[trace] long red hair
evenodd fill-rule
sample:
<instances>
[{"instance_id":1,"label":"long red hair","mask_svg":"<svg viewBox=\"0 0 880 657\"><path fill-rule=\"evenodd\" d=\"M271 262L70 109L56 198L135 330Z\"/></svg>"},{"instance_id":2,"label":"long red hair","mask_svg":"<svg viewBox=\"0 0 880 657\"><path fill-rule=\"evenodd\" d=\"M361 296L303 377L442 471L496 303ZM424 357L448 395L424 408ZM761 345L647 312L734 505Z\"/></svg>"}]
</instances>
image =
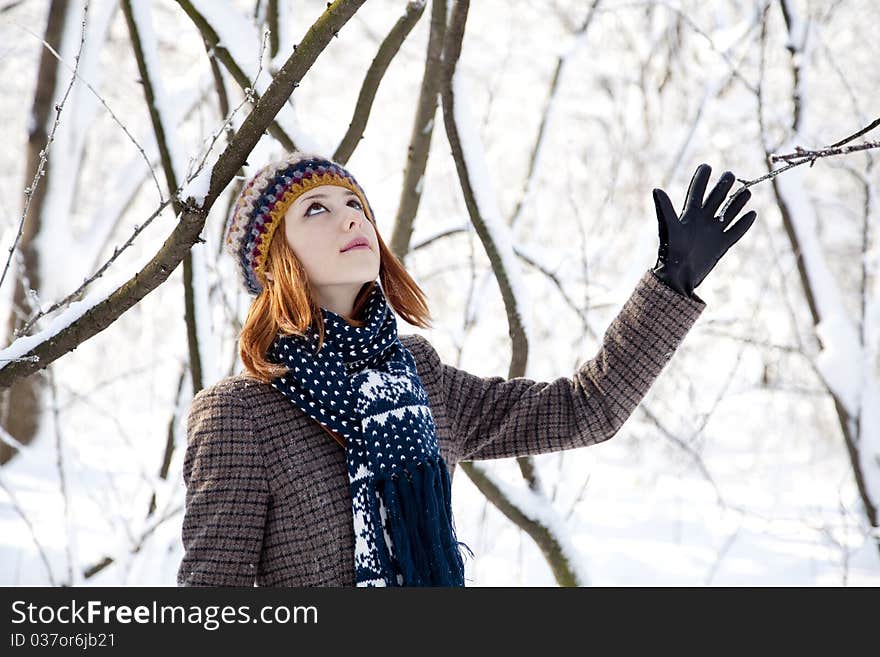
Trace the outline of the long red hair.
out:
<instances>
[{"instance_id":1,"label":"long red hair","mask_svg":"<svg viewBox=\"0 0 880 657\"><path fill-rule=\"evenodd\" d=\"M323 317L315 300L315 295L304 268L285 238L285 217L283 215L267 252L266 271L272 273L273 281L264 281L263 291L252 301L239 337L239 353L245 369L248 373L265 382L287 373L288 367L266 361L267 351L279 332L285 335L305 335L307 328L313 325L318 334L318 350L323 346L324 332ZM398 315L414 326L431 329L431 318L424 293L406 271L402 264L387 246L376 229L380 253L380 265L379 278L388 303ZM355 326L362 326L361 315L366 302L377 283L372 281L364 284L355 299L352 316L348 321Z\"/></svg>"}]
</instances>

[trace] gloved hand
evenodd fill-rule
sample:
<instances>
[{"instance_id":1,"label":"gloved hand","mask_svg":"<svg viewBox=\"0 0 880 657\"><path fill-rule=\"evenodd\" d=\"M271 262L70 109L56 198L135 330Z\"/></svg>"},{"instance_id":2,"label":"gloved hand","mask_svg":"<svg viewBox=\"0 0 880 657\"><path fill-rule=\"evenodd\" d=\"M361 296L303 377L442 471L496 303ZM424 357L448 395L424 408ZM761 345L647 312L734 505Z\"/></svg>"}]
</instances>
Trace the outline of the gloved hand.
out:
<instances>
[{"instance_id":1,"label":"gloved hand","mask_svg":"<svg viewBox=\"0 0 880 657\"><path fill-rule=\"evenodd\" d=\"M681 217L677 215L669 198L663 190L654 188L653 196L658 222L660 243L657 263L653 270L657 277L676 292L693 298L693 291L702 281L728 249L744 235L756 218L756 211L750 211L731 226L738 212L742 210L751 195L748 189L743 189L735 195L722 216L714 217L735 181L735 176L729 171L725 171L703 204L704 193L711 173L711 166L702 163L696 170L690 184Z\"/></svg>"}]
</instances>

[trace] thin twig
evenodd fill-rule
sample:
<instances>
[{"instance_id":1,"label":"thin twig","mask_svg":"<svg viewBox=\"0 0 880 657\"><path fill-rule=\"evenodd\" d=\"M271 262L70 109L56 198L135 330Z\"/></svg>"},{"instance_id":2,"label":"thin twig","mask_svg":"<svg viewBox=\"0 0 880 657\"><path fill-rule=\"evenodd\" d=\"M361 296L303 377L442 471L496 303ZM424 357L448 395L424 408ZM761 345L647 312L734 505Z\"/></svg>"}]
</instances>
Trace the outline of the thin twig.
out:
<instances>
[{"instance_id":1,"label":"thin twig","mask_svg":"<svg viewBox=\"0 0 880 657\"><path fill-rule=\"evenodd\" d=\"M841 146L858 137L863 135L880 125L880 116L872 122L872 123L853 134L835 143L830 145L829 148L833 148Z\"/></svg>"},{"instance_id":2,"label":"thin twig","mask_svg":"<svg viewBox=\"0 0 880 657\"><path fill-rule=\"evenodd\" d=\"M200 173L208 157L220 135L225 132L232 132L232 121L236 114L248 103L253 103L257 98L255 92L256 87L263 69L263 58L267 48L268 42L268 32L265 32L261 44L257 73L251 85L243 89L244 97L241 101L227 116L219 128L211 135L208 147L197 167L195 171L190 174L188 178L192 179ZM209 50L209 56L213 61L214 55L213 48ZM180 199L182 203L185 199Z\"/></svg>"},{"instance_id":3,"label":"thin twig","mask_svg":"<svg viewBox=\"0 0 880 657\"><path fill-rule=\"evenodd\" d=\"M743 184L729 197L720 211L721 217L725 214L727 207L744 189L766 180L774 178L783 172L809 162L811 167L819 159L832 156L849 154L849 153L872 149L880 147L880 141L874 141L850 146L836 147L838 148L828 147L817 150L808 150L797 147L795 153L782 155L770 154L769 158L771 162L783 160L789 163L754 180L736 179ZM802 158L793 162L794 158Z\"/></svg>"},{"instance_id":4,"label":"thin twig","mask_svg":"<svg viewBox=\"0 0 880 657\"><path fill-rule=\"evenodd\" d=\"M866 142L852 146L832 147L831 146L817 150L808 150L798 146L793 153L779 155L775 154L770 155L771 162L776 162L782 160L788 162L796 161L799 164L808 161L812 164L818 158L846 154L854 152L876 148L880 145L880 141L873 142Z\"/></svg>"},{"instance_id":5,"label":"thin twig","mask_svg":"<svg viewBox=\"0 0 880 657\"><path fill-rule=\"evenodd\" d=\"M61 430L61 420L58 405L58 395L53 368L49 367L47 372L52 404L53 425L56 451L56 463L59 480L59 486L63 504L63 513L66 536L65 550L67 557L67 575L69 586L77 584L74 580L75 557L73 548L74 540L70 521L71 507L67 479L64 466L63 440Z\"/></svg>"},{"instance_id":6,"label":"thin twig","mask_svg":"<svg viewBox=\"0 0 880 657\"><path fill-rule=\"evenodd\" d=\"M170 198L163 201L155 211L146 220L143 224L135 224L133 233L121 247L114 247L113 255L91 276L83 279L82 284L65 298L58 301L44 311L40 310L21 328L15 333L15 337L25 335L40 318L62 307L68 305L81 295L85 290L96 278L100 278L108 268L126 248L130 246L138 235L158 216L171 201ZM12 360L31 360L38 363L39 358L34 356Z\"/></svg>"},{"instance_id":7,"label":"thin twig","mask_svg":"<svg viewBox=\"0 0 880 657\"><path fill-rule=\"evenodd\" d=\"M176 200L184 203L185 199L179 199L179 193L193 179L200 174L220 134L224 132L232 123L234 117L246 103L253 101L254 97L250 88L245 88L245 97L226 117L220 126L212 133L211 137L203 141L209 141L208 146L195 171L188 175L186 181L179 185L170 198L163 200L151 216L142 224L134 226L134 232L121 248L115 246L113 254L93 275L84 279L81 285L67 296L60 300L44 311L40 310L28 320L26 324L15 332L15 337L26 334L40 318L64 306L68 305L75 299L80 297L86 289L96 278L100 278L112 263L132 244L135 239L164 209L168 204ZM260 54L259 67L254 83L254 88L263 68L262 63L267 41L264 39ZM34 357L13 360L34 360ZM155 174L150 166L150 171L155 178Z\"/></svg>"},{"instance_id":8,"label":"thin twig","mask_svg":"<svg viewBox=\"0 0 880 657\"><path fill-rule=\"evenodd\" d=\"M30 185L24 189L25 202L17 233L12 245L8 250L9 254L0 279L1 288L8 271L12 257L22 236L31 200L45 172L44 168L48 158L48 153L54 140L55 133L60 123L60 117L76 78L79 61L83 49L87 25L87 17L89 5L88 0L84 6L79 48L75 57L75 63L72 76L60 102L55 105L56 116L45 147L40 151L40 157L34 177ZM61 61L54 49L43 39L26 28L21 28L35 36Z\"/></svg>"},{"instance_id":9,"label":"thin twig","mask_svg":"<svg viewBox=\"0 0 880 657\"><path fill-rule=\"evenodd\" d=\"M57 586L47 555L36 535L35 529L31 522L14 496L11 489L7 486L2 477L0 477L0 486L9 497L12 503L13 508L21 518L29 530L32 539L40 557L46 569L49 581L52 586Z\"/></svg>"}]
</instances>

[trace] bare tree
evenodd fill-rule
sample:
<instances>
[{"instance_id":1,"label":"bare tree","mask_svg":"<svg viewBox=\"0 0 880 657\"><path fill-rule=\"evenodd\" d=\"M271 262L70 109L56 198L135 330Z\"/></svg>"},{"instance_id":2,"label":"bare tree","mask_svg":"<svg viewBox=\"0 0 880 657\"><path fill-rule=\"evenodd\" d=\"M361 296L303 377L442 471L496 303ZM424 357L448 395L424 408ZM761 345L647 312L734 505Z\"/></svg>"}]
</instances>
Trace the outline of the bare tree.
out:
<instances>
[{"instance_id":1,"label":"bare tree","mask_svg":"<svg viewBox=\"0 0 880 657\"><path fill-rule=\"evenodd\" d=\"M645 264L635 255L655 250L656 235L630 190L676 183L709 126L727 126L722 109L731 97L755 97L759 122L761 176L739 178L745 188L767 181L780 216L787 246L777 250L771 227L752 257L784 281L784 259L791 256L796 267L802 297L791 298L764 277L757 305L786 307L795 328L795 345L759 334L758 307L737 328L711 317L704 323L703 335L734 341L737 348L704 407L699 407L693 382L662 382L656 395L643 401L629 435L658 437L710 486L718 506L750 513L730 501L702 448L724 399L742 382L738 367L753 349L765 362L766 391L781 387L771 372L778 357L797 359L810 373L787 390L801 396L830 398L868 526L877 532L877 278L869 255L876 252L876 182L871 178L878 120L871 116L821 142L802 127L812 111L802 84L812 74L808 26L829 18L838 8L816 8L809 21L798 17L792 1L757 0L751 12L726 25L686 7L659 1L613 5L554 1L546 20L556 21L570 45L583 47L591 35L613 33L616 42L602 44L621 58L614 69L579 72L579 86L590 89L590 102L571 103L565 73L579 48L541 48L529 54L546 68L546 83L516 90L536 100L532 132L490 117L495 91L482 118L486 134L514 133L522 156L503 199L485 196L489 172L483 153L467 150L481 141L464 138L460 111L469 107L463 45L493 36L466 29L470 2L433 0L416 97L393 108L409 127L399 148L403 174L390 245L399 258L414 261L439 245L450 255L430 263L423 279L467 268L469 276L461 319L450 323L459 347L484 318L477 311L481 292L497 283L510 340L508 378L522 376L544 337L530 328L526 276L536 275L575 322L577 350L601 337L601 317L614 309L606 293L630 269ZM75 116L83 100L60 102L69 65L61 40L64 25L83 23L81 50L92 56L105 47L103 35L116 3L85 2L99 16L86 39L86 20L59 0L49 8L24 171L28 182L20 231L9 260L22 263L9 282L15 286L9 324L10 344L0 357L0 464L30 443L45 413L39 403L46 380L41 370L57 363L60 372L68 354L121 318L164 284L182 261L186 361L174 365L176 391L154 466L147 466L151 487L147 512L125 526L128 554L148 549L156 530L179 516L178 500L166 499L173 479L182 408L188 397L225 370L231 375L238 355L232 349L218 368L214 347L203 339L215 331L237 334L242 299L225 290L215 269L226 217L256 149L293 149L311 139L293 112L298 88L365 0L330 2L290 51L282 30L291 30L287 4L269 0L254 3L253 19L224 20L208 3L183 0L154 11L182 11L176 18L194 31L211 75L166 115L161 99L171 73L158 67L148 5L132 0L120 3L149 123L129 127L74 68L67 89L87 87L124 131L139 153L121 167L114 184L120 196L103 203L90 219L90 239L76 242L77 267L59 261L64 276L42 281L40 260L54 257L35 248L36 238L50 221L45 204L54 176L53 133L66 107ZM531 537L562 587L589 584L565 524L552 473L542 471L532 456L515 460L520 480L511 487L487 465L461 462L470 480L501 515ZM348 120L333 157L346 163L379 116L374 102L424 13L425 1L409 1L385 32L369 31L372 56L355 100L339 111ZM859 238L847 246L862 262L845 282L830 271L835 255L822 240L817 202L799 176L825 168L853 180L863 202L850 211ZM464 201L464 212L422 239L414 240L430 161L458 177L435 197ZM28 527L49 581L93 578L120 562L120 552L90 555L81 566L74 549L65 578L53 573L28 513L2 478L18 517ZM117 271L147 230L173 213L173 227L134 275L103 295L95 294L98 278ZM553 221L565 214L567 270L556 268L529 239L511 238L551 231L551 222L533 204L551 199L557 208ZM785 130L776 124L780 101L767 99L781 76L792 80ZM726 556L742 538L741 526L728 534L704 581L719 581ZM198 128L199 148L185 153L181 122L192 128L203 105L212 117ZM767 46L784 39L788 54L783 72L763 56ZM431 147L439 104L450 154ZM83 183L79 169L90 165L78 140L70 190ZM586 136L561 141L551 118L566 111L566 129ZM54 378L52 412L62 427L62 377ZM687 408L670 415L670 387L687 398ZM234 46L236 30L260 57L259 64ZM839 368L859 369L859 386L842 385ZM547 169L566 184L545 195ZM215 326L206 308L222 307L226 324ZM573 162L588 168L598 183L577 177ZM137 211L134 229L120 228L120 219ZM843 552L846 543L824 528L821 531ZM112 246L114 232L129 231L122 246ZM756 76L752 60L756 46L763 50ZM835 346L856 358L834 360ZM59 448L75 439L56 431ZM781 19L787 33L774 33L774 17ZM578 504L587 490L588 473L582 480ZM58 473L67 477L67 462L58 461ZM748 134L735 135L748 149Z\"/></svg>"},{"instance_id":2,"label":"bare tree","mask_svg":"<svg viewBox=\"0 0 880 657\"><path fill-rule=\"evenodd\" d=\"M853 318L842 303L846 292L837 286L817 234L815 211L807 200L809 196L799 177L782 184L783 178L772 178L773 190L791 248L796 258L799 281L813 321L814 338L819 349L810 351L826 389L833 401L843 439L868 523L876 532L880 527L878 508L880 500L880 446L876 433L880 428L875 416L880 403L880 383L872 367L865 368L861 358L877 347L866 341L868 336L877 334L872 317L865 312L867 305L876 303L864 266L861 272L859 288L859 315ZM810 166L821 157L866 151L869 172L873 165L869 150L877 146L877 142L863 144L859 147L842 147L846 143L876 127L880 121L875 121L849 136L824 149L812 150L802 148L795 143L801 133L805 115L810 109L804 102L804 80L809 73L807 66L811 19L799 16L793 3L788 0L778 0L787 31L786 45L790 56L792 87L790 131L785 145L773 146L763 123L765 108L762 94L758 94L758 113L762 123L762 136L769 169L777 159L789 162L776 173L810 162ZM862 182L865 198L861 250L863 260L872 246L869 229L871 184L867 175ZM855 386L845 380L851 376L856 376ZM880 551L880 534L875 541ZM855 359L846 358L850 354L856 354ZM841 349L845 350L846 356L840 356Z\"/></svg>"},{"instance_id":3,"label":"bare tree","mask_svg":"<svg viewBox=\"0 0 880 657\"><path fill-rule=\"evenodd\" d=\"M11 312L7 320L8 335L15 338L32 311L28 295L29 290L41 291L39 253L34 246L34 240L40 234L45 195L52 171L45 156L54 117L60 114L61 106L53 113L60 66L47 48L41 55L33 104L31 111L33 119L28 137L25 171L28 191L25 196L26 212L19 248L21 266L14 279ZM41 413L40 399L45 382L38 376L19 381L0 393L0 426L22 444L29 444L36 433ZM53 0L49 9L44 38L49 47L59 50L65 23L69 18L67 0ZM8 461L16 450L5 442L0 442L0 465Z\"/></svg>"}]
</instances>

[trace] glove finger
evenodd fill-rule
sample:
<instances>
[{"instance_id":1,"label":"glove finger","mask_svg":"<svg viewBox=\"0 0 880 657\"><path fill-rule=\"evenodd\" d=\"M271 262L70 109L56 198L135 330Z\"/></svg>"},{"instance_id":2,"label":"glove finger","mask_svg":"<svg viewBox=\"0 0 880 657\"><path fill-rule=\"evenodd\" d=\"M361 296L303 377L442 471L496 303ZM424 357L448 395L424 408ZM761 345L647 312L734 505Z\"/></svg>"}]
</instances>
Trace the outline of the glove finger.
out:
<instances>
[{"instance_id":1,"label":"glove finger","mask_svg":"<svg viewBox=\"0 0 880 657\"><path fill-rule=\"evenodd\" d=\"M685 202L684 212L686 213L692 210L700 209L703 204L703 199L708 181L711 174L711 167L704 163L699 165L694 174L690 183Z\"/></svg>"},{"instance_id":2,"label":"glove finger","mask_svg":"<svg viewBox=\"0 0 880 657\"><path fill-rule=\"evenodd\" d=\"M654 189L652 193L654 201L658 225L659 244L658 253L658 261L665 264L668 254L668 229L663 208L662 208L658 193L662 190Z\"/></svg>"},{"instance_id":3,"label":"glove finger","mask_svg":"<svg viewBox=\"0 0 880 657\"><path fill-rule=\"evenodd\" d=\"M713 218L735 182L735 177L733 173L729 171L725 171L710 193L703 207Z\"/></svg>"},{"instance_id":4,"label":"glove finger","mask_svg":"<svg viewBox=\"0 0 880 657\"><path fill-rule=\"evenodd\" d=\"M725 251L735 244L748 230L754 222L756 218L756 211L752 210L740 218L726 230L724 234L727 239Z\"/></svg>"},{"instance_id":5,"label":"glove finger","mask_svg":"<svg viewBox=\"0 0 880 657\"><path fill-rule=\"evenodd\" d=\"M743 209L745 205L751 197L751 192L746 188L742 188L733 197L723 214L723 221L728 224L733 222L739 212Z\"/></svg>"},{"instance_id":6,"label":"glove finger","mask_svg":"<svg viewBox=\"0 0 880 657\"><path fill-rule=\"evenodd\" d=\"M655 188L652 192L658 219L664 219L667 224L672 223L679 223L678 215L670 199L663 189Z\"/></svg>"},{"instance_id":7,"label":"glove finger","mask_svg":"<svg viewBox=\"0 0 880 657\"><path fill-rule=\"evenodd\" d=\"M661 189L655 188L652 193L655 205L655 209L660 226L665 228L668 231L675 230L680 223L671 201L666 193Z\"/></svg>"}]
</instances>

